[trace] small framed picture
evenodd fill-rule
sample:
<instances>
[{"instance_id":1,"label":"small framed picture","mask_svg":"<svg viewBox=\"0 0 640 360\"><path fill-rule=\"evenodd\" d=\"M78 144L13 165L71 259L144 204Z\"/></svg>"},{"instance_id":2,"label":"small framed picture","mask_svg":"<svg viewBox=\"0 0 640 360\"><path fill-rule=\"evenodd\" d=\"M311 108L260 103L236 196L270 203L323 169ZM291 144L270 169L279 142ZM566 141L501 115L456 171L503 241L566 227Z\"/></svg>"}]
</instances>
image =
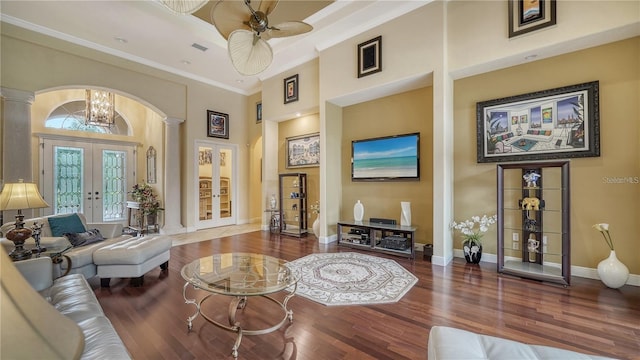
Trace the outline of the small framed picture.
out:
<instances>
[{"instance_id":1,"label":"small framed picture","mask_svg":"<svg viewBox=\"0 0 640 360\"><path fill-rule=\"evenodd\" d=\"M508 0L509 30L509 36L510 38L557 24L556 23L556 0Z\"/></svg>"},{"instance_id":2,"label":"small framed picture","mask_svg":"<svg viewBox=\"0 0 640 360\"><path fill-rule=\"evenodd\" d=\"M229 139L229 115L215 111L207 110L207 136L210 137Z\"/></svg>"},{"instance_id":3,"label":"small framed picture","mask_svg":"<svg viewBox=\"0 0 640 360\"><path fill-rule=\"evenodd\" d=\"M259 101L256 105L256 123L261 123L262 119L262 103L260 102Z\"/></svg>"},{"instance_id":4,"label":"small framed picture","mask_svg":"<svg viewBox=\"0 0 640 360\"><path fill-rule=\"evenodd\" d=\"M375 38L362 43L358 45L358 78L376 73L382 71L381 44L381 35Z\"/></svg>"},{"instance_id":5,"label":"small framed picture","mask_svg":"<svg viewBox=\"0 0 640 360\"><path fill-rule=\"evenodd\" d=\"M298 74L288 77L288 78L284 79L284 103L286 104L291 102L298 101Z\"/></svg>"}]
</instances>

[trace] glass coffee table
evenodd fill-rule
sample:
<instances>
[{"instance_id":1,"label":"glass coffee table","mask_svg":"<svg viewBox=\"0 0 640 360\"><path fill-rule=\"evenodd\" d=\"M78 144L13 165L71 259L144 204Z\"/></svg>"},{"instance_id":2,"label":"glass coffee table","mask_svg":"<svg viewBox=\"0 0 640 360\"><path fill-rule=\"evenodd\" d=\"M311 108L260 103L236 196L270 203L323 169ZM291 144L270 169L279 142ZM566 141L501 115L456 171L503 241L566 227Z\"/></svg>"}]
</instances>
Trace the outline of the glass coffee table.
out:
<instances>
[{"instance_id":1,"label":"glass coffee table","mask_svg":"<svg viewBox=\"0 0 640 360\"><path fill-rule=\"evenodd\" d=\"M296 292L299 275L294 273L286 265L287 261L262 254L244 253L224 253L201 258L184 266L181 271L181 275L186 281L183 287L183 295L186 304L194 304L197 311L187 319L189 332L192 330L192 322L199 314L207 321L222 329L236 333L237 337L231 352L234 358L238 358L238 349L243 335L258 335L270 333L280 328L286 321L293 322L293 311L287 308L287 304ZM283 318L276 324L270 327L262 329L244 329L236 317L237 310L245 308L249 298L255 296L263 297L269 300L282 310ZM228 325L215 320L210 316L201 311L202 304L214 295L222 295L232 298L228 307ZM203 290L209 293L199 301L187 297L187 289L190 285L195 289ZM269 295L285 291L289 293L280 301Z\"/></svg>"}]
</instances>

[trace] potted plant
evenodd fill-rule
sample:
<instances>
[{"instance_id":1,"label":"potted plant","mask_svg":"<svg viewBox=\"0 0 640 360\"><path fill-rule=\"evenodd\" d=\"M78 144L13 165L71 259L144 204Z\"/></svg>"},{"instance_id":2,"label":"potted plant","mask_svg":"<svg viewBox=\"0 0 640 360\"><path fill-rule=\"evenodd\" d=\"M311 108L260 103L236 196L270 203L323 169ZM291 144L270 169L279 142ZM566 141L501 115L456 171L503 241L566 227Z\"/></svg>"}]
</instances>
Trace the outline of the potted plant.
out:
<instances>
[{"instance_id":1,"label":"potted plant","mask_svg":"<svg viewBox=\"0 0 640 360\"><path fill-rule=\"evenodd\" d=\"M491 216L483 215L482 217L478 216L472 216L471 219L458 222L454 222L451 224L451 228L458 230L462 233L463 238L462 245L466 261L470 263L479 263L482 255L482 238L485 232L487 232L490 225L496 223L497 217L496 215Z\"/></svg>"},{"instance_id":2,"label":"potted plant","mask_svg":"<svg viewBox=\"0 0 640 360\"><path fill-rule=\"evenodd\" d=\"M132 199L139 204L138 222L142 225L143 223L143 216L146 216L147 221L147 225L155 225L157 221L157 213L164 210L160 205L159 201L151 186L145 182L140 184L135 184L131 192Z\"/></svg>"}]
</instances>

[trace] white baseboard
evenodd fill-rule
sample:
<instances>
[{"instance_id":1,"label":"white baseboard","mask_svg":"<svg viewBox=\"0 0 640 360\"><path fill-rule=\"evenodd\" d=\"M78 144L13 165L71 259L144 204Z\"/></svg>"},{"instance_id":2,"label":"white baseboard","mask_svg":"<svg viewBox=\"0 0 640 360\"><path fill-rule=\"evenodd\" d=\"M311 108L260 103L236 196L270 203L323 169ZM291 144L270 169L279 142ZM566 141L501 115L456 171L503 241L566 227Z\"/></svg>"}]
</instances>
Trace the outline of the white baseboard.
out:
<instances>
[{"instance_id":1,"label":"white baseboard","mask_svg":"<svg viewBox=\"0 0 640 360\"><path fill-rule=\"evenodd\" d=\"M597 273L597 269L578 266L571 266L571 275L573 276L597 280L601 280L600 279ZM497 264L497 255L486 253L482 254L481 262L484 262ZM636 274L630 274L629 278L625 285L640 286L640 275ZM459 249L454 249L454 257L464 258L464 252ZM432 262L436 263L435 262L432 257Z\"/></svg>"}]
</instances>

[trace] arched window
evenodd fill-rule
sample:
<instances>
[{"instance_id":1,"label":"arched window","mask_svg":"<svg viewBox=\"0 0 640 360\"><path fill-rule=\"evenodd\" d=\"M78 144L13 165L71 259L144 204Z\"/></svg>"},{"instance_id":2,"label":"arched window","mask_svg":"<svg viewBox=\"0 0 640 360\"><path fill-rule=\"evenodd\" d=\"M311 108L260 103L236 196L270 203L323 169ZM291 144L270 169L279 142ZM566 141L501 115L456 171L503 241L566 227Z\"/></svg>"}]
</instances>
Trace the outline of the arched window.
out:
<instances>
[{"instance_id":1,"label":"arched window","mask_svg":"<svg viewBox=\"0 0 640 360\"><path fill-rule=\"evenodd\" d=\"M115 125L108 127L85 124L86 101L74 100L61 105L52 111L45 122L45 127L48 128L62 129L66 130L107 134L122 134L126 135L128 131L127 123L117 111L115 113Z\"/></svg>"}]
</instances>

